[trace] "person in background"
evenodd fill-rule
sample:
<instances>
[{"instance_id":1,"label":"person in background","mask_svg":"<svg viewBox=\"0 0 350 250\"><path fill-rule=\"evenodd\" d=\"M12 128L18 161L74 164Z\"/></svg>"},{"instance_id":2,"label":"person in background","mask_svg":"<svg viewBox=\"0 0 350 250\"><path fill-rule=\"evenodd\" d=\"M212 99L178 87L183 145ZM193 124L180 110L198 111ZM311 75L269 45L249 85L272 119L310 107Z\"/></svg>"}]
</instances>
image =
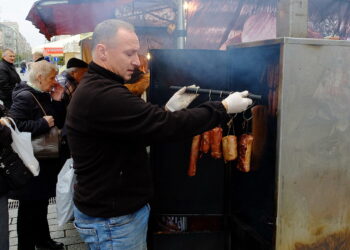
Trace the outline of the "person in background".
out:
<instances>
[{"instance_id":1,"label":"person in background","mask_svg":"<svg viewBox=\"0 0 350 250\"><path fill-rule=\"evenodd\" d=\"M8 194L9 188L4 177L3 178L4 173L0 167L0 249L3 250L9 250L9 224L8 201ZM12 142L11 131L0 119L0 156L2 155L4 148L9 147ZM2 101L0 101L0 118L6 115L5 112L5 108L2 104ZM0 157L0 166L2 165L1 160L2 158Z\"/></svg>"},{"instance_id":2,"label":"person in background","mask_svg":"<svg viewBox=\"0 0 350 250\"><path fill-rule=\"evenodd\" d=\"M60 85L64 87L64 94L62 98L62 102L64 103L67 108L73 94L77 87L83 76L87 71L88 67L87 63L79 59L75 58L70 58L67 63L67 69L57 76L57 80ZM67 159L71 157L69 146L67 140L66 127L65 129L65 125L61 131L61 138L60 159L61 165L63 165Z\"/></svg>"},{"instance_id":3,"label":"person in background","mask_svg":"<svg viewBox=\"0 0 350 250\"><path fill-rule=\"evenodd\" d=\"M20 69L21 67L20 72L23 76L24 75L26 71L27 67L25 60L24 62L23 60L20 64Z\"/></svg>"},{"instance_id":4,"label":"person in background","mask_svg":"<svg viewBox=\"0 0 350 250\"><path fill-rule=\"evenodd\" d=\"M4 49L2 57L2 61L0 61L0 100L2 100L4 104L4 105L8 110L11 106L12 102L12 92L14 88L17 83L20 83L21 80L15 68L14 61L15 63L15 53L10 49Z\"/></svg>"},{"instance_id":5,"label":"person in background","mask_svg":"<svg viewBox=\"0 0 350 250\"><path fill-rule=\"evenodd\" d=\"M79 59L75 58L72 58L68 60L67 65L67 69L61 74L57 76L57 80L59 84L65 88L63 99L63 102L68 106L74 92L77 87L83 76L87 71L88 67L87 63Z\"/></svg>"},{"instance_id":6,"label":"person in background","mask_svg":"<svg viewBox=\"0 0 350 250\"><path fill-rule=\"evenodd\" d=\"M90 249L100 249L143 250L147 249L146 238L150 209L149 202L153 194L153 186L146 148L150 144L167 141L186 139L209 130L220 124L229 120L229 114L242 112L252 103L252 99L246 98L249 92L235 92L222 101L211 101L190 109L185 109L197 95L185 93L185 88L181 89L173 95L167 103L165 109L147 102L130 92L123 84L129 80L135 69L140 66L138 54L140 47L138 38L132 25L116 19L111 19L102 22L96 26L92 39L92 61L87 72L76 90L68 107L66 122L68 141L71 149L77 181L74 192L74 224L83 240L88 244Z\"/></svg>"},{"instance_id":7,"label":"person in background","mask_svg":"<svg viewBox=\"0 0 350 250\"><path fill-rule=\"evenodd\" d=\"M20 131L31 132L33 137L48 133L51 127L55 126L62 128L66 111L64 103L60 101L64 90L55 80L57 73L56 66L44 60L37 62L33 63L29 72L29 81L17 85L13 92L13 104L9 112L11 117L13 117ZM17 220L18 250L29 250L42 249L64 249L64 245L51 239L47 217L48 207L50 198L55 196L57 176L61 168L59 163L59 159L49 159L47 160L39 160L40 168L40 173L29 182L25 188L10 192L10 198L19 200L18 216ZM46 114L41 110L40 105L42 106ZM40 104L36 102L35 97Z\"/></svg>"},{"instance_id":8,"label":"person in background","mask_svg":"<svg viewBox=\"0 0 350 250\"><path fill-rule=\"evenodd\" d=\"M45 59L42 52L35 52L34 54L33 52L32 59L33 57L33 62L37 62L42 60L46 60Z\"/></svg>"},{"instance_id":9,"label":"person in background","mask_svg":"<svg viewBox=\"0 0 350 250\"><path fill-rule=\"evenodd\" d=\"M49 63L50 61L49 57L44 57L42 52L34 52L32 56L33 60L32 62L28 63L28 72L31 68L31 66L33 62L38 62L44 60L48 61Z\"/></svg>"}]
</instances>

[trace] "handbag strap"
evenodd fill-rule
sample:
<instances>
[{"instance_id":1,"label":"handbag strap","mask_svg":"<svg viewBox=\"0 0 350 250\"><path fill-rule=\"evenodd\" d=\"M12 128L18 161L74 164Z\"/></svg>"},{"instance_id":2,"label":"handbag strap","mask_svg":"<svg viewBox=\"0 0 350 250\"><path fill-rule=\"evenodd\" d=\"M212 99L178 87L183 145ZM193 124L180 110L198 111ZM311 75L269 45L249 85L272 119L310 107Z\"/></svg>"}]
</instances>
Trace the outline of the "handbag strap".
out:
<instances>
[{"instance_id":1,"label":"handbag strap","mask_svg":"<svg viewBox=\"0 0 350 250\"><path fill-rule=\"evenodd\" d=\"M18 129L16 124L14 120L10 117L2 117L0 120L4 121L5 125L11 129L11 131L13 130L18 133L21 132Z\"/></svg>"},{"instance_id":2,"label":"handbag strap","mask_svg":"<svg viewBox=\"0 0 350 250\"><path fill-rule=\"evenodd\" d=\"M36 101L39 106L43 112L46 117L47 115L45 111L40 103L32 92L28 91L33 97Z\"/></svg>"}]
</instances>

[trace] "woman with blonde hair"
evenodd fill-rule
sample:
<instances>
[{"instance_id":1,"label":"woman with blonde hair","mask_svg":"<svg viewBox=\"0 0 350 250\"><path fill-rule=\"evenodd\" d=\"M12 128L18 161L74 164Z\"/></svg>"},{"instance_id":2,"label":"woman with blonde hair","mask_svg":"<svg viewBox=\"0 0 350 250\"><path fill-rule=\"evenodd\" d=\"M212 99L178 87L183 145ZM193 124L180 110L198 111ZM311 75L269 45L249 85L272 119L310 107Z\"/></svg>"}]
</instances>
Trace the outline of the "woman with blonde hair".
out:
<instances>
[{"instance_id":1,"label":"woman with blonde hair","mask_svg":"<svg viewBox=\"0 0 350 250\"><path fill-rule=\"evenodd\" d=\"M65 107L64 103L60 101L63 93L63 88L56 81L57 70L55 66L44 60L32 64L29 74L29 81L18 84L13 92L13 104L10 110L10 114L14 119L20 131L31 132L33 137L48 133L51 127L56 126L60 128L63 126L65 115ZM55 196L55 188L60 167L58 159L50 159L48 160L39 160L40 166L40 172L38 176L34 177L26 187L10 194L10 198L19 200L17 227L18 239L18 250L24 250L45 249L64 249L64 245L51 239L49 229L47 218L47 214L49 199Z\"/></svg>"}]
</instances>

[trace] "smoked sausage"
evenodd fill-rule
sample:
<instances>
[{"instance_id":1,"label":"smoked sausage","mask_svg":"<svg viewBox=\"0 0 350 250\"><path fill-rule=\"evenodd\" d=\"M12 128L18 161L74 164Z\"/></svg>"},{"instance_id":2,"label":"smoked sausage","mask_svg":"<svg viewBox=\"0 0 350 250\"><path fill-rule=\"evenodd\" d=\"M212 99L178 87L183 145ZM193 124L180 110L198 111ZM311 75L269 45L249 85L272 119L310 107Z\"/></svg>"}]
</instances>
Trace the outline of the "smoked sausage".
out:
<instances>
[{"instance_id":1,"label":"smoked sausage","mask_svg":"<svg viewBox=\"0 0 350 250\"><path fill-rule=\"evenodd\" d=\"M188 176L194 176L196 175L197 159L198 161L199 151L200 147L201 135L197 135L193 137L191 149L190 160L188 171Z\"/></svg>"},{"instance_id":2,"label":"smoked sausage","mask_svg":"<svg viewBox=\"0 0 350 250\"><path fill-rule=\"evenodd\" d=\"M250 169L251 156L252 150L253 136L249 134L244 134L240 136L240 137L238 145L238 161L237 166L238 170L242 171L243 172L248 172L252 169Z\"/></svg>"}]
</instances>

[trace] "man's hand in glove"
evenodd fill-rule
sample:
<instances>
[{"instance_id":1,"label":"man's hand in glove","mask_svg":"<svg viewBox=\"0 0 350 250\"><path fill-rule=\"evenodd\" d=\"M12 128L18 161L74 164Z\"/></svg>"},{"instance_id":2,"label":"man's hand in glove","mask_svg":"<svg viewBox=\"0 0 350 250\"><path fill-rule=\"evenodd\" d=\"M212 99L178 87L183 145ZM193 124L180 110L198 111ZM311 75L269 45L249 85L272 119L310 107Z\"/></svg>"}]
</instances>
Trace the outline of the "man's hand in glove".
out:
<instances>
[{"instance_id":1,"label":"man's hand in glove","mask_svg":"<svg viewBox=\"0 0 350 250\"><path fill-rule=\"evenodd\" d=\"M248 98L247 99L248 93L248 91L245 91L241 92L235 92L231 94L226 98L222 101L222 103L225 107L226 109L228 114L237 113L239 113L245 111L248 107L248 106L252 104L252 100Z\"/></svg>"},{"instance_id":2,"label":"man's hand in glove","mask_svg":"<svg viewBox=\"0 0 350 250\"><path fill-rule=\"evenodd\" d=\"M169 100L166 104L165 106L166 110L173 112L176 111L187 108L192 101L198 96L198 94L190 93L185 93L186 89L186 87L183 87L175 93ZM187 87L191 88L197 88L197 86L195 85L192 85Z\"/></svg>"}]
</instances>

